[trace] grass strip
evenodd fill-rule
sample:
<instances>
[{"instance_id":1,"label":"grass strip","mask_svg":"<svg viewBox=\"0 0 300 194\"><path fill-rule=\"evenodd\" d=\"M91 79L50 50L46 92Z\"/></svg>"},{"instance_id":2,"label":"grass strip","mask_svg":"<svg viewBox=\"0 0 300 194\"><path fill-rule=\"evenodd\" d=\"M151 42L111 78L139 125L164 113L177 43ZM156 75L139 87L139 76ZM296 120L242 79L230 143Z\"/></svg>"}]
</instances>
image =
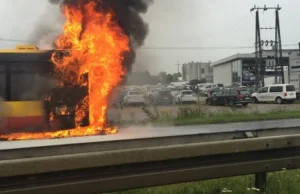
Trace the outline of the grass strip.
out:
<instances>
[{"instance_id":1,"label":"grass strip","mask_svg":"<svg viewBox=\"0 0 300 194\"><path fill-rule=\"evenodd\" d=\"M245 122L256 121L269 120L290 119L300 118L300 110L294 110L290 111L276 111L265 113L256 113L258 112L252 113L239 112L225 113L212 114L204 115L188 115L180 117L177 117L173 122L174 125L185 125L206 124L216 124L220 123L241 122Z\"/></svg>"},{"instance_id":2,"label":"grass strip","mask_svg":"<svg viewBox=\"0 0 300 194\"><path fill-rule=\"evenodd\" d=\"M220 194L224 193L245 194L252 194L257 193L257 189L254 186L254 178L253 174L248 176L243 176L212 180L190 183L188 183L173 185L142 189L126 191L114 194ZM268 173L267 186L265 194L300 194L300 170L286 171L284 170L279 172L273 173Z\"/></svg>"},{"instance_id":3,"label":"grass strip","mask_svg":"<svg viewBox=\"0 0 300 194\"><path fill-rule=\"evenodd\" d=\"M178 126L191 125L212 124L216 124L231 123L240 122L263 121L273 120L290 119L295 119L300 118L300 110L294 110L288 111L279 110L265 113L249 112L250 113L237 111L231 112L209 113L203 113L197 112L187 113L185 112L184 114L180 113L176 118L161 116L154 120L145 120L141 121L131 120L124 120L113 123L115 125L122 126L124 127L133 125L140 126L150 124L153 126Z\"/></svg>"}]
</instances>

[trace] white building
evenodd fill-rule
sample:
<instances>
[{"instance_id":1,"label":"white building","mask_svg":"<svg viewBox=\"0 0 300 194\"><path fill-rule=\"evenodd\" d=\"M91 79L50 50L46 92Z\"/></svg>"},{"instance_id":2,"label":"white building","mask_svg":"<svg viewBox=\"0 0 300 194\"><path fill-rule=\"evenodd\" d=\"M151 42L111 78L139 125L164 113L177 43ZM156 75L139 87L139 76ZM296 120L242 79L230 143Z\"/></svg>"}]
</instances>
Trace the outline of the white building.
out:
<instances>
[{"instance_id":1,"label":"white building","mask_svg":"<svg viewBox=\"0 0 300 194\"><path fill-rule=\"evenodd\" d=\"M255 53L248 53L243 54L237 54L220 60L212 63L211 66L213 69L213 83L221 83L225 85L225 86L234 84L249 85L253 85L256 83L255 70ZM263 57L262 64L266 66L265 77L274 76L274 72L275 62L273 58L269 58L275 55L273 50L267 50L263 52ZM289 63L289 53L295 50L283 50L283 55L282 64L287 67Z\"/></svg>"},{"instance_id":2,"label":"white building","mask_svg":"<svg viewBox=\"0 0 300 194\"><path fill-rule=\"evenodd\" d=\"M211 62L206 63L198 62L190 62L182 65L182 69L183 79L186 81L190 81L195 79L202 80L200 79L204 79L208 82L212 82L212 70L210 67Z\"/></svg>"}]
</instances>

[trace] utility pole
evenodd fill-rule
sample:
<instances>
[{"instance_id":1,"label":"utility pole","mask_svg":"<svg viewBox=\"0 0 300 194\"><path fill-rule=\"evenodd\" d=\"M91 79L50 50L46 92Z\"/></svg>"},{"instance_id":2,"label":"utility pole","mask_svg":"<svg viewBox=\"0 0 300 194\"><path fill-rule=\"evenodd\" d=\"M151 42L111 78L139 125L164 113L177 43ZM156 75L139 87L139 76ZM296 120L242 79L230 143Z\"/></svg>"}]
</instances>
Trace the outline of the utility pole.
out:
<instances>
[{"instance_id":1,"label":"utility pole","mask_svg":"<svg viewBox=\"0 0 300 194\"><path fill-rule=\"evenodd\" d=\"M284 70L282 62L282 47L281 34L280 27L279 14L279 10L281 9L278 4L278 6L275 12L276 14L276 23L275 38L276 36L275 47L277 52L274 54L276 55L275 60L275 80L276 80L278 68L280 67L280 72L282 80L283 85L285 82L284 74ZM279 53L279 58L278 55L278 51ZM277 40L278 37L278 42Z\"/></svg>"},{"instance_id":2,"label":"utility pole","mask_svg":"<svg viewBox=\"0 0 300 194\"><path fill-rule=\"evenodd\" d=\"M180 64L178 60L178 63L175 65L178 66L178 76L180 73Z\"/></svg>"},{"instance_id":3,"label":"utility pole","mask_svg":"<svg viewBox=\"0 0 300 194\"><path fill-rule=\"evenodd\" d=\"M259 11L260 8L258 8L255 6L250 10L253 11L256 9L256 17L255 42L255 66L256 84L256 89L257 91L260 86L261 88L261 64L262 52L261 43L260 28Z\"/></svg>"},{"instance_id":4,"label":"utility pole","mask_svg":"<svg viewBox=\"0 0 300 194\"><path fill-rule=\"evenodd\" d=\"M281 7L277 6L278 7L267 7L266 5L263 7L258 7L254 6L250 11L252 12L252 11L256 10L256 16L255 37L255 58L256 80L256 90L260 87L264 87L264 78L266 66L266 61L261 61L263 60L262 53L263 52L262 47L264 46L268 46L270 42L272 47L274 42L275 44L275 57L274 55L275 61L275 81L277 84L277 75L278 67L281 66L280 70L281 70L282 83L284 83L284 79L283 64L281 64L282 60L282 51L281 36L279 18L279 10L281 10ZM270 10L275 10L275 16L276 14L275 22L276 26L274 28L272 27L260 27L259 11L261 10L265 11ZM275 41L271 40L261 40L261 30L272 30L274 29L275 31Z\"/></svg>"}]
</instances>

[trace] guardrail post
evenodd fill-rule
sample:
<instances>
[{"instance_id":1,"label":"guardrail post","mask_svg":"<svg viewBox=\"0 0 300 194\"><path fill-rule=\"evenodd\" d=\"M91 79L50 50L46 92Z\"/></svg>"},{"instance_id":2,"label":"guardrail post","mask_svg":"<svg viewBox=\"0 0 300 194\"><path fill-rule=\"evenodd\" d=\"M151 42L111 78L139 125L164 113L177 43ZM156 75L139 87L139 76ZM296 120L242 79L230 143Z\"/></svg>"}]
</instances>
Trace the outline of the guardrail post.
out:
<instances>
[{"instance_id":1,"label":"guardrail post","mask_svg":"<svg viewBox=\"0 0 300 194\"><path fill-rule=\"evenodd\" d=\"M255 176L255 188L259 189L262 192L264 192L266 187L267 177L267 173L265 172L261 172L263 173L256 173Z\"/></svg>"}]
</instances>

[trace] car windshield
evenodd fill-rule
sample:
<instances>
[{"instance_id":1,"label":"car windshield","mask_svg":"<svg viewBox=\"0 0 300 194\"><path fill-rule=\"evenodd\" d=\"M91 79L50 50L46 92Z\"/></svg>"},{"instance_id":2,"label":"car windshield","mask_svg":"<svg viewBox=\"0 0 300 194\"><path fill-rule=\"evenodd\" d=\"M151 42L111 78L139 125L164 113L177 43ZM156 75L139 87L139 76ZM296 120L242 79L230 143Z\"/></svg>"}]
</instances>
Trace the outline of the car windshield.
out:
<instances>
[{"instance_id":1,"label":"car windshield","mask_svg":"<svg viewBox=\"0 0 300 194\"><path fill-rule=\"evenodd\" d=\"M250 94L250 92L246 90L241 90L240 93L242 95L246 95Z\"/></svg>"},{"instance_id":2,"label":"car windshield","mask_svg":"<svg viewBox=\"0 0 300 194\"><path fill-rule=\"evenodd\" d=\"M223 95L223 91L218 91L212 94L215 96L222 96Z\"/></svg>"},{"instance_id":3,"label":"car windshield","mask_svg":"<svg viewBox=\"0 0 300 194\"><path fill-rule=\"evenodd\" d=\"M292 85L287 85L286 87L286 91L291 92L291 91L295 91L295 87Z\"/></svg>"}]
</instances>

